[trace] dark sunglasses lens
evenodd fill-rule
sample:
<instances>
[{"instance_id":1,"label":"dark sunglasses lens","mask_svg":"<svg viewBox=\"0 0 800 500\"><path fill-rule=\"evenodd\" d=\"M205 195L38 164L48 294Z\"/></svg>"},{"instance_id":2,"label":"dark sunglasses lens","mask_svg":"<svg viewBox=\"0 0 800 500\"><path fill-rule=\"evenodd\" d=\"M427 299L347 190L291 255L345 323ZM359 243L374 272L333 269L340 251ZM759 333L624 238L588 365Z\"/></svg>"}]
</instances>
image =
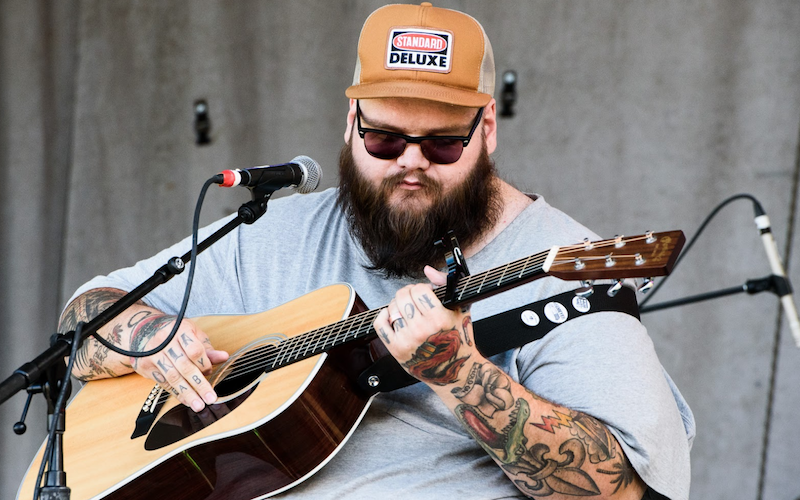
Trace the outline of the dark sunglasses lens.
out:
<instances>
[{"instance_id":1,"label":"dark sunglasses lens","mask_svg":"<svg viewBox=\"0 0 800 500\"><path fill-rule=\"evenodd\" d=\"M367 151L373 156L382 159L393 159L398 157L404 152L406 145L406 141L402 138L389 135L372 132L366 132L364 135L364 141Z\"/></svg>"},{"instance_id":2,"label":"dark sunglasses lens","mask_svg":"<svg viewBox=\"0 0 800 500\"><path fill-rule=\"evenodd\" d=\"M456 139L428 139L422 141L420 146L423 154L429 161L439 164L450 164L459 160L463 150L463 144L462 140Z\"/></svg>"}]
</instances>

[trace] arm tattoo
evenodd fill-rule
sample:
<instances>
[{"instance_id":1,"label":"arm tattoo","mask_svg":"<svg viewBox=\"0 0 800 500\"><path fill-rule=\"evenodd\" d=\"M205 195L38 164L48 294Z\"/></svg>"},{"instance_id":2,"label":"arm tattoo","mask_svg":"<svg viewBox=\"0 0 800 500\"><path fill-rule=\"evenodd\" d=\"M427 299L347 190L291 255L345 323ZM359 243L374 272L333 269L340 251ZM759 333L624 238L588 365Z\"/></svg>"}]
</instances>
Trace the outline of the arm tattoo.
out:
<instances>
[{"instance_id":1,"label":"arm tattoo","mask_svg":"<svg viewBox=\"0 0 800 500\"><path fill-rule=\"evenodd\" d=\"M588 415L567 409L553 410L552 415L541 416L542 423L534 422L527 398L514 398L511 392L511 381L507 374L490 364L473 363L463 385L450 391L461 403L454 410L457 418L478 443L497 461L522 492L538 498L556 493L573 496L600 495L600 489L588 470L592 464L609 463L608 467L595 469L598 473L613 476L611 483L616 485L614 493L632 484L636 476L624 454L618 451L615 440L606 427ZM530 432L534 428L552 434L558 429L568 429L569 434L560 433L564 438L555 450L543 442L532 442L537 431ZM527 390L526 395L541 401L538 396Z\"/></svg>"},{"instance_id":2,"label":"arm tattoo","mask_svg":"<svg viewBox=\"0 0 800 500\"><path fill-rule=\"evenodd\" d=\"M469 328L472 324L471 318L472 317L468 316L463 319L462 328L463 332L465 341L467 345L472 346L471 336L469 332Z\"/></svg>"},{"instance_id":3,"label":"arm tattoo","mask_svg":"<svg viewBox=\"0 0 800 500\"><path fill-rule=\"evenodd\" d=\"M635 471L625 455L621 455L619 461L611 464L613 470L597 469L598 472L603 474L616 476L618 476L611 480L611 484L616 484L613 494L616 494L621 488L624 489L634 482L636 476Z\"/></svg>"},{"instance_id":4,"label":"arm tattoo","mask_svg":"<svg viewBox=\"0 0 800 500\"><path fill-rule=\"evenodd\" d=\"M87 322L91 320L122 297L124 293L116 290L106 289L97 289L82 295L69 304L62 315L58 328L63 332L74 330L80 321ZM115 372L104 364L109 354L109 349L93 338L89 338L81 345L76 358L73 372L79 379L84 381L107 376L117 376ZM108 338L109 342L116 345L122 345L122 325L117 324L113 326Z\"/></svg>"}]
</instances>

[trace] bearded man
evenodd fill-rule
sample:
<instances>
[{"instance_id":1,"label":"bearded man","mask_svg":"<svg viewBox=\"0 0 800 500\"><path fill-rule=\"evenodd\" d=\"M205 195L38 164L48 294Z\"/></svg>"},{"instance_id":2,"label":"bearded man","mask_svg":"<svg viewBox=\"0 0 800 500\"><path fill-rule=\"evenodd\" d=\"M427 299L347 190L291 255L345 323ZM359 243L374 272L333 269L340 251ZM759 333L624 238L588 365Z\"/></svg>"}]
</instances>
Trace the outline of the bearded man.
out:
<instances>
[{"instance_id":1,"label":"bearded man","mask_svg":"<svg viewBox=\"0 0 800 500\"><path fill-rule=\"evenodd\" d=\"M469 15L425 4L393 5L376 10L367 20L361 32L354 81L345 93L350 99L339 166L340 187L325 192L272 200L269 212L252 226L242 226L199 256L188 316L248 314L269 310L323 286L347 281L371 307L389 304L375 316L374 329L386 349L408 372L423 383L376 396L357 429L324 467L291 482L287 495L299 498L506 498L526 496L556 500L581 496L621 499L688 499L690 446L695 424L684 400L661 366L644 327L631 315L603 311L559 325L543 339L487 359L476 348L471 321L577 288L577 284L547 277L454 311L444 307L422 274L437 286L445 283L443 252L432 244L452 229L473 272L484 271L562 244L598 237L537 195L522 193L499 177L490 156L498 146L492 48L481 25ZM212 364L224 363L230 353L215 350L207 334L185 319L172 343L161 352L148 358L127 359L90 340L83 346L73 373L84 381L136 372L171 390L182 403L199 413L217 403L217 393L205 377ZM172 328L186 282L176 277L111 322L99 333L123 348L149 349L159 344ZM67 330L98 312L148 277L170 257L187 251L186 240L134 266L91 281L78 290L63 315L62 328ZM219 480L203 499L231 495ZM267 466L247 472L251 479L265 472ZM203 231L206 235L228 221L224 219Z\"/></svg>"}]
</instances>

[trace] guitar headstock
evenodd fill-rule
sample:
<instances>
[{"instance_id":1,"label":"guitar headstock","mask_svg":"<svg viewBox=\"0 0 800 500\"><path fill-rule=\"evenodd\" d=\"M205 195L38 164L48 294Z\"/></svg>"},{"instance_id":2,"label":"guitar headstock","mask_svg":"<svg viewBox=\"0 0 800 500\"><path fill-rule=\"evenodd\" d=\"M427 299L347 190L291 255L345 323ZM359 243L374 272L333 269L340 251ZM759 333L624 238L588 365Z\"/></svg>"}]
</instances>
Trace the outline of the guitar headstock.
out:
<instances>
[{"instance_id":1,"label":"guitar headstock","mask_svg":"<svg viewBox=\"0 0 800 500\"><path fill-rule=\"evenodd\" d=\"M557 247L555 255L549 257L544 271L553 276L566 280L616 279L639 277L648 277L663 276L669 274L685 241L685 236L681 230L659 233L648 232L643 235L628 237L619 236L612 239L597 241L562 247Z\"/></svg>"}]
</instances>

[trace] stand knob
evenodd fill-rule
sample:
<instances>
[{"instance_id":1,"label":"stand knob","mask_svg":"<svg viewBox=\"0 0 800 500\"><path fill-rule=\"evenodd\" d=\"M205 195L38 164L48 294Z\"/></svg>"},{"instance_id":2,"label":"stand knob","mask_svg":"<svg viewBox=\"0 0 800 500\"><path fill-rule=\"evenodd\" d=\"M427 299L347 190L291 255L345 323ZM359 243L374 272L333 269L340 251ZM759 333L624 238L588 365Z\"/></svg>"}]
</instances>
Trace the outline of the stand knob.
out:
<instances>
[{"instance_id":1,"label":"stand knob","mask_svg":"<svg viewBox=\"0 0 800 500\"><path fill-rule=\"evenodd\" d=\"M41 392L41 387L34 385L28 389L28 394L26 402L23 409L22 415L20 421L16 422L13 426L13 430L15 434L20 435L24 434L26 432L27 428L25 421L34 392L35 393Z\"/></svg>"}]
</instances>

